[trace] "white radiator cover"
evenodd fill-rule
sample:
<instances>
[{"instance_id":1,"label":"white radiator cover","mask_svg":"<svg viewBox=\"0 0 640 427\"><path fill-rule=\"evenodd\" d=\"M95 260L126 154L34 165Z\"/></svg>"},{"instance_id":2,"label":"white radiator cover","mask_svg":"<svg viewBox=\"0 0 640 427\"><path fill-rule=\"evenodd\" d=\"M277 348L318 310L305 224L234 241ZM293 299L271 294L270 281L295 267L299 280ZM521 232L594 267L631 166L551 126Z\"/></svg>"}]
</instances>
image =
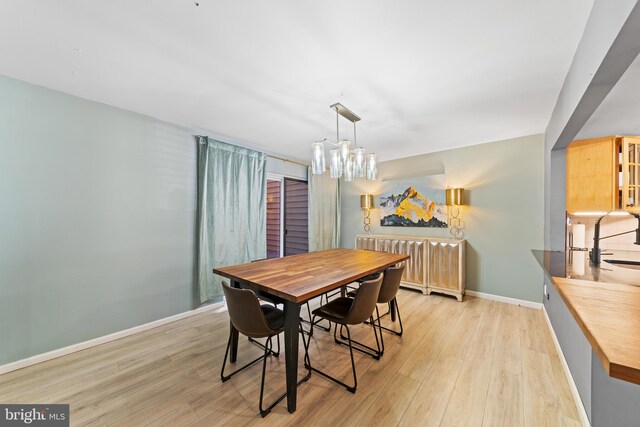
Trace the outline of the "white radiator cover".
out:
<instances>
[{"instance_id":1,"label":"white radiator cover","mask_svg":"<svg viewBox=\"0 0 640 427\"><path fill-rule=\"evenodd\" d=\"M402 236L375 234L362 234L355 237L355 248L393 253L407 254L411 257L406 261L406 266L402 281L402 286L420 290L426 295L435 292L455 296L460 302L465 292L465 239L434 238L430 237Z\"/></svg>"}]
</instances>

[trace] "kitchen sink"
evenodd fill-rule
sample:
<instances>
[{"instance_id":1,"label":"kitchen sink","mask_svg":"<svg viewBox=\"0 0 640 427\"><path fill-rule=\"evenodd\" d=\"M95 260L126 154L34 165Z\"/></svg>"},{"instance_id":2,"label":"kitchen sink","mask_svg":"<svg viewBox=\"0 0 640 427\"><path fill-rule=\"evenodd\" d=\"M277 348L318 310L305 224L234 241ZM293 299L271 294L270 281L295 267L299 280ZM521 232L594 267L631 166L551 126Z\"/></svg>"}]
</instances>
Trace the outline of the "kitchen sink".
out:
<instances>
[{"instance_id":1,"label":"kitchen sink","mask_svg":"<svg viewBox=\"0 0 640 427\"><path fill-rule=\"evenodd\" d=\"M621 260L611 259L606 259L605 262L615 265L619 267L637 270L640 270L640 261Z\"/></svg>"}]
</instances>

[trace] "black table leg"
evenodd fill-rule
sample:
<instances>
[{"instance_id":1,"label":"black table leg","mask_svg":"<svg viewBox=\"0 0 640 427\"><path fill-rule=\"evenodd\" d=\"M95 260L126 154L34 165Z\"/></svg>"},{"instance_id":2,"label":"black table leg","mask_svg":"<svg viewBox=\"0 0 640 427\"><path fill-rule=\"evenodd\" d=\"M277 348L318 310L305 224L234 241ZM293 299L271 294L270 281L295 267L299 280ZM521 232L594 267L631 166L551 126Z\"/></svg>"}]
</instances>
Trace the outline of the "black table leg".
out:
<instances>
[{"instance_id":1,"label":"black table leg","mask_svg":"<svg viewBox=\"0 0 640 427\"><path fill-rule=\"evenodd\" d=\"M284 329L286 379L287 397L287 406L289 413L293 413L296 409L297 399L297 381L298 363L299 327L300 305L294 302L286 301L284 309L285 317L285 331Z\"/></svg>"},{"instance_id":2,"label":"black table leg","mask_svg":"<svg viewBox=\"0 0 640 427\"><path fill-rule=\"evenodd\" d=\"M397 315L396 306L396 302L394 298L390 303L389 306L390 313L391 319L394 323L396 320Z\"/></svg>"},{"instance_id":3,"label":"black table leg","mask_svg":"<svg viewBox=\"0 0 640 427\"><path fill-rule=\"evenodd\" d=\"M231 322L230 323L230 334L231 338L230 353L230 362L235 363L237 359L238 346L239 334ZM240 288L240 284L236 281L232 281L231 286L235 288Z\"/></svg>"}]
</instances>

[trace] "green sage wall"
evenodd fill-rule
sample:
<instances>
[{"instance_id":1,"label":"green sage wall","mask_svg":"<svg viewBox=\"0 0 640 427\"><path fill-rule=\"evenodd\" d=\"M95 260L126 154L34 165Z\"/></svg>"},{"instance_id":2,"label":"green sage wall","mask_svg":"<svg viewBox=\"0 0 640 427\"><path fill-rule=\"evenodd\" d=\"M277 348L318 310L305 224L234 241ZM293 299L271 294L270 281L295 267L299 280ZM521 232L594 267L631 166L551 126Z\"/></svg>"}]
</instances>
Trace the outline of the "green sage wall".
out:
<instances>
[{"instance_id":1,"label":"green sage wall","mask_svg":"<svg viewBox=\"0 0 640 427\"><path fill-rule=\"evenodd\" d=\"M147 117L0 76L0 343L0 364L9 362L131 327L191 309L193 292L196 168L196 144L191 131Z\"/></svg>"},{"instance_id":2,"label":"green sage wall","mask_svg":"<svg viewBox=\"0 0 640 427\"><path fill-rule=\"evenodd\" d=\"M189 310L198 305L194 297L195 235L197 166L195 133L202 133L134 113L5 77L0 76L0 365L98 337ZM306 178L306 168L269 158L266 170Z\"/></svg>"},{"instance_id":3,"label":"green sage wall","mask_svg":"<svg viewBox=\"0 0 640 427\"><path fill-rule=\"evenodd\" d=\"M534 248L544 248L544 219L543 134L524 137L416 156L380 163L379 170L381 179L388 180L437 174L446 174L448 187L465 187L468 205L462 207L461 216L465 223L467 289L502 296L537 302L542 302L542 274L530 251ZM352 248L356 234L363 233L362 222L363 214L359 204L359 195L369 192L376 195L374 203L379 204L380 180L376 182L357 180L342 186L342 246ZM448 229L389 227L379 227L379 209L373 209L371 216L372 222L371 233L384 234L450 237Z\"/></svg>"}]
</instances>

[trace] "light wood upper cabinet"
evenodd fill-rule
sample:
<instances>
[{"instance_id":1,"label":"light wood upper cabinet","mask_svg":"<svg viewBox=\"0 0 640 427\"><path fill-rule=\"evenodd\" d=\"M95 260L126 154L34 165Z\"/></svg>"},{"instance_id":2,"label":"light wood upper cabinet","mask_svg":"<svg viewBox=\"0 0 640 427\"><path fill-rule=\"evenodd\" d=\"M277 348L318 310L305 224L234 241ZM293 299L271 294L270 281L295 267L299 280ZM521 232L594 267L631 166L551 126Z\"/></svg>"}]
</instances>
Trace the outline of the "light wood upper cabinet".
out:
<instances>
[{"instance_id":1,"label":"light wood upper cabinet","mask_svg":"<svg viewBox=\"0 0 640 427\"><path fill-rule=\"evenodd\" d=\"M640 137L610 136L606 137L572 142L567 148L566 171L566 208L569 213L598 211L603 212L622 209L634 212L640 211L640 176Z\"/></svg>"},{"instance_id":2,"label":"light wood upper cabinet","mask_svg":"<svg viewBox=\"0 0 640 427\"><path fill-rule=\"evenodd\" d=\"M618 169L618 144L616 136L596 139L574 141L568 146L566 157L566 208L569 213L584 211L603 211L607 212L616 208L619 204L618 197L617 173Z\"/></svg>"}]
</instances>

